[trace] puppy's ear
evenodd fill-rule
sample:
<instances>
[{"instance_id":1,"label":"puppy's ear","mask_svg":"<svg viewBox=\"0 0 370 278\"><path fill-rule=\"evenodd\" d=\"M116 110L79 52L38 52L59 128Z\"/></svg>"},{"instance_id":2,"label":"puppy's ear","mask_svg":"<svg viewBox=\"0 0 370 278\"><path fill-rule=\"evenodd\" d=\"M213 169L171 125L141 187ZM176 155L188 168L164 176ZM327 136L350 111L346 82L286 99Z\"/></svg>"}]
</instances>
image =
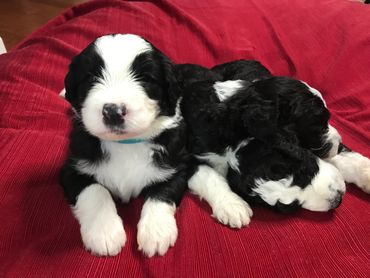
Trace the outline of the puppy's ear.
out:
<instances>
[{"instance_id":1,"label":"puppy's ear","mask_svg":"<svg viewBox=\"0 0 370 278\"><path fill-rule=\"evenodd\" d=\"M247 129L251 136L252 136L263 141L270 140L271 137L273 137L277 130L278 112L278 100L276 94L262 94L256 90L255 86L250 86L244 94L247 94L248 96L243 103L241 107L242 110L241 119L245 128Z\"/></svg>"},{"instance_id":2,"label":"puppy's ear","mask_svg":"<svg viewBox=\"0 0 370 278\"><path fill-rule=\"evenodd\" d=\"M67 74L64 80L65 90L65 99L73 106L75 103L76 98L77 100L77 89L78 83L77 85L74 79L73 81L73 77L70 69Z\"/></svg>"},{"instance_id":3,"label":"puppy's ear","mask_svg":"<svg viewBox=\"0 0 370 278\"><path fill-rule=\"evenodd\" d=\"M169 110L169 114L175 114L175 113L177 102L180 96L180 90L174 70L174 66L173 64L166 56L162 55L162 67L164 75L164 89L167 93L167 99Z\"/></svg>"},{"instance_id":4,"label":"puppy's ear","mask_svg":"<svg viewBox=\"0 0 370 278\"><path fill-rule=\"evenodd\" d=\"M283 130L280 130L276 132L271 140L270 144L274 149L295 160L297 163L303 160L307 155L305 150L299 146L299 141L295 133L288 128L284 128Z\"/></svg>"},{"instance_id":5,"label":"puppy's ear","mask_svg":"<svg viewBox=\"0 0 370 278\"><path fill-rule=\"evenodd\" d=\"M65 90L65 98L74 108L78 108L78 91L80 83L82 82L89 69L88 66L89 66L88 59L82 59L84 55L80 54L73 58L71 63L70 63L68 72L64 80Z\"/></svg>"},{"instance_id":6,"label":"puppy's ear","mask_svg":"<svg viewBox=\"0 0 370 278\"><path fill-rule=\"evenodd\" d=\"M71 104L75 109L79 110L81 105L81 101L86 95L89 88L96 78L101 76L101 72L104 67L104 62L102 58L99 53L95 50L95 46L94 42L89 45L80 53L73 58L71 63L69 66L69 70L64 80L66 92L65 97L67 101L71 103Z\"/></svg>"}]
</instances>

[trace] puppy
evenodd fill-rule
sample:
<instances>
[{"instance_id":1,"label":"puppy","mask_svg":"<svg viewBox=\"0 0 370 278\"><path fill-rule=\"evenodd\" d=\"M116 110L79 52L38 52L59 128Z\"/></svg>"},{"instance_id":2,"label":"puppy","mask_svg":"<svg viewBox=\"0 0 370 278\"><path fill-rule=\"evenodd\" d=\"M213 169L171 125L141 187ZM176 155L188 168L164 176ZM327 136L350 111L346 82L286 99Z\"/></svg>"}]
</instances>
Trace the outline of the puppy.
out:
<instances>
[{"instance_id":1,"label":"puppy","mask_svg":"<svg viewBox=\"0 0 370 278\"><path fill-rule=\"evenodd\" d=\"M274 77L262 65L255 61L237 61L214 67L212 70L223 77L224 82L199 82L191 84L185 90L183 104L191 100L192 106L196 105L196 109L183 109L183 114L191 136L189 140L189 150L199 159L199 166L196 173L189 181L189 187L208 202L214 211L218 209L213 197L218 194L214 189L217 183L228 186L245 200L256 202L284 211L291 211L301 207L315 211L326 211L339 205L345 190L344 179L352 183L355 175L359 177L357 183L363 188L368 188L370 184L368 173L370 168L369 160L352 151L353 162L346 158L343 151L337 156L338 150L342 148L340 135L328 122L330 114L320 93L303 82L285 77ZM346 166L352 169L346 171Z\"/></svg>"},{"instance_id":2,"label":"puppy","mask_svg":"<svg viewBox=\"0 0 370 278\"><path fill-rule=\"evenodd\" d=\"M150 257L156 254L162 255L175 243L178 232L174 216L176 207L179 203L187 187L187 182L194 172L196 164L193 157L187 151L187 131L180 107L183 89L195 81L213 80L220 81L220 76L198 65L173 65L168 58L151 44L139 36L127 34L115 34L98 38L73 59L65 80L65 89L59 94L71 103L74 112L73 125L70 137L69 156L62 169L60 181L67 199L75 216L79 222L82 240L86 249L96 255L109 256L118 254L124 245L126 240L122 220L118 215L112 195L126 202L143 192L145 200L138 226L137 242L140 250ZM230 203L226 201L218 205L217 218L233 226L235 222L246 222L251 212L249 206L228 187L218 198L232 200L236 209L230 210Z\"/></svg>"},{"instance_id":3,"label":"puppy","mask_svg":"<svg viewBox=\"0 0 370 278\"><path fill-rule=\"evenodd\" d=\"M69 156L62 169L60 183L78 221L84 246L95 255L110 256L118 254L124 245L126 240L122 219L117 213L112 195L126 202L144 192L145 201L138 226L137 242L140 250L150 257L156 254L162 255L175 243L178 233L174 214L186 188L187 180L191 174L186 147L186 131L179 105L181 98L174 73L174 69L170 60L150 43L138 36L127 34L115 34L98 38L73 59L65 80L65 98L72 106L74 111L73 126L70 137Z\"/></svg>"}]
</instances>

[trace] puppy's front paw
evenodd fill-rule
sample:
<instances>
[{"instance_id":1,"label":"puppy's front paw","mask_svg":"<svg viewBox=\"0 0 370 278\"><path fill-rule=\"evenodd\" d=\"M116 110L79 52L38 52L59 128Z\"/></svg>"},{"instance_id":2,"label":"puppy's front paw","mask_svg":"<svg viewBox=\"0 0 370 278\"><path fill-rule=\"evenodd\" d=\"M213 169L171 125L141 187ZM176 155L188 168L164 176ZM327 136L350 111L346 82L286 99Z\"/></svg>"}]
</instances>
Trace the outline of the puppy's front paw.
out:
<instances>
[{"instance_id":1,"label":"puppy's front paw","mask_svg":"<svg viewBox=\"0 0 370 278\"><path fill-rule=\"evenodd\" d=\"M229 192L223 196L223 198L216 202L212 208L213 210L213 216L220 222L225 225L227 225L233 228L240 228L249 224L253 213L250 207L247 202L246 202L240 197L233 192Z\"/></svg>"},{"instance_id":2,"label":"puppy's front paw","mask_svg":"<svg viewBox=\"0 0 370 278\"><path fill-rule=\"evenodd\" d=\"M117 215L112 214L108 216L99 216L91 223L85 223L81 227L81 233L83 242L86 249L90 251L95 255L102 256L112 256L116 255L120 252L126 241L126 235L123 226L121 218Z\"/></svg>"},{"instance_id":3,"label":"puppy's front paw","mask_svg":"<svg viewBox=\"0 0 370 278\"><path fill-rule=\"evenodd\" d=\"M163 202L147 200L144 205L138 227L137 241L139 250L142 250L149 258L156 254L164 255L170 247L174 246L178 234L178 230L176 225L176 221L174 217L175 210L175 206Z\"/></svg>"},{"instance_id":4,"label":"puppy's front paw","mask_svg":"<svg viewBox=\"0 0 370 278\"><path fill-rule=\"evenodd\" d=\"M328 161L338 168L338 169L343 176L346 182L355 184L365 192L370 193L370 159L367 158L358 153L354 152L342 152Z\"/></svg>"},{"instance_id":5,"label":"puppy's front paw","mask_svg":"<svg viewBox=\"0 0 370 278\"><path fill-rule=\"evenodd\" d=\"M360 178L359 176L358 186L365 192L370 194L370 163L369 161L365 161L368 163L364 163L362 167L359 172L360 172Z\"/></svg>"}]
</instances>

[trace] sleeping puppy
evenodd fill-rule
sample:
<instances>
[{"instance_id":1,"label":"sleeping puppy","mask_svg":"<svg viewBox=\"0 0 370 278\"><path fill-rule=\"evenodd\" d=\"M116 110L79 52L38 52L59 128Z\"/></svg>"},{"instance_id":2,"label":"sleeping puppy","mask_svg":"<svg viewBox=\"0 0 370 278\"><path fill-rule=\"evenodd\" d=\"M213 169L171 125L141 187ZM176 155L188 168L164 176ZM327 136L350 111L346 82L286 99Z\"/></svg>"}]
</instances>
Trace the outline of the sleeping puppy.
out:
<instances>
[{"instance_id":1,"label":"sleeping puppy","mask_svg":"<svg viewBox=\"0 0 370 278\"><path fill-rule=\"evenodd\" d=\"M353 182L353 177L358 176L359 187L365 188L370 186L369 172L370 166L369 160L356 153L351 152L353 160L344 157L344 152L336 155L341 147L341 138L336 130L328 124L330 114L320 93L303 82L285 77L273 77L260 63L253 61L238 61L217 66L213 70L224 77L225 82L201 82L190 84L184 93L183 114L190 134L189 149L199 160L199 166L196 173L189 181L189 187L208 202L214 211L218 208L214 199L218 194L216 188L229 186L247 201L255 201L275 208L281 211L291 211L301 207L316 211L326 211L339 205L345 189L344 181ZM185 109L187 100L197 109ZM345 170L346 166L352 170Z\"/></svg>"},{"instance_id":2,"label":"sleeping puppy","mask_svg":"<svg viewBox=\"0 0 370 278\"><path fill-rule=\"evenodd\" d=\"M227 180L232 190L249 202L261 204L282 212L292 212L300 208L304 208L313 211L326 211L336 208L340 205L345 188L344 181L354 183L366 190L370 184L369 172L370 168L369 160L357 153L353 152L341 145L339 154L326 161L320 159L310 151L302 148L296 143L290 143L284 151L256 139L251 139L246 145L237 150L235 155L238 162L237 167L230 167L227 176Z\"/></svg>"},{"instance_id":3,"label":"sleeping puppy","mask_svg":"<svg viewBox=\"0 0 370 278\"><path fill-rule=\"evenodd\" d=\"M177 206L183 196L190 173L188 160L189 156L185 148L185 127L179 106L180 96L171 62L151 44L138 36L117 34L100 37L88 46L73 59L65 80L65 97L72 106L74 111L73 127L70 137L69 157L63 167L61 174L61 184L75 216L79 222L82 240L86 249L97 255L117 255L125 244L126 238L122 220L117 212L112 195L126 202L144 192L145 200L138 226L137 240L139 248L149 257L157 253L162 255L175 243L178 232L174 215Z\"/></svg>"}]
</instances>

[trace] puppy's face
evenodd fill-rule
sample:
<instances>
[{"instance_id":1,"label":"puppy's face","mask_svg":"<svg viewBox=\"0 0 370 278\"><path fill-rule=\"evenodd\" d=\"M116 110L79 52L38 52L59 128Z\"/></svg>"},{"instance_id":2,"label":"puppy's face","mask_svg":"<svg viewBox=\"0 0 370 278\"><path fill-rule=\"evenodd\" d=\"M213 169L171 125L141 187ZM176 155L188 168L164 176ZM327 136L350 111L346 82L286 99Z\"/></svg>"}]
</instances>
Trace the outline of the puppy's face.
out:
<instances>
[{"instance_id":1,"label":"puppy's face","mask_svg":"<svg viewBox=\"0 0 370 278\"><path fill-rule=\"evenodd\" d=\"M155 134L162 118L171 116L175 114L176 102L178 97L176 87L176 81L172 71L172 65L168 59L148 42L136 35L124 35L119 34L100 37L73 59L68 73L65 80L66 98L72 105L77 115L81 120L88 132L95 136L105 140L119 140L136 137L150 137Z\"/></svg>"},{"instance_id":2,"label":"puppy's face","mask_svg":"<svg viewBox=\"0 0 370 278\"><path fill-rule=\"evenodd\" d=\"M312 154L309 150L303 149L295 145L291 145L283 152L274 148L270 148L267 144L253 139L250 143L238 150L237 155L239 165L238 167L239 171L230 170L228 174L228 182L232 188L246 198L271 207L283 212L291 212L300 208L304 208L313 211L326 211L334 209L340 205L345 189L345 184L342 176L336 167Z\"/></svg>"}]
</instances>

